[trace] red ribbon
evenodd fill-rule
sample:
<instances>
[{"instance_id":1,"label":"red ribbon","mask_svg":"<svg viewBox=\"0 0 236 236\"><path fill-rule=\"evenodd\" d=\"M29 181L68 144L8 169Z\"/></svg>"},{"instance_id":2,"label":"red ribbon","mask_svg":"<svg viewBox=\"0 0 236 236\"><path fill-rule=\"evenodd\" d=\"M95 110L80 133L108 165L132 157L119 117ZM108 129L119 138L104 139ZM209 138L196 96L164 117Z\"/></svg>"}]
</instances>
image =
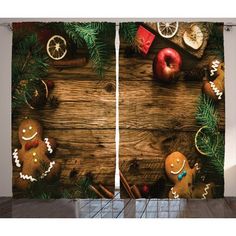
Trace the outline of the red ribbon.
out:
<instances>
[{"instance_id":1,"label":"red ribbon","mask_svg":"<svg viewBox=\"0 0 236 236\"><path fill-rule=\"evenodd\" d=\"M31 148L35 148L39 145L39 141L37 140L29 142L28 141L25 145L25 150L27 151L31 149Z\"/></svg>"},{"instance_id":2,"label":"red ribbon","mask_svg":"<svg viewBox=\"0 0 236 236\"><path fill-rule=\"evenodd\" d=\"M138 41L138 47L140 51L142 51L147 52L150 46L151 46L151 42L149 40L145 41L144 38L140 38L136 41Z\"/></svg>"}]
</instances>

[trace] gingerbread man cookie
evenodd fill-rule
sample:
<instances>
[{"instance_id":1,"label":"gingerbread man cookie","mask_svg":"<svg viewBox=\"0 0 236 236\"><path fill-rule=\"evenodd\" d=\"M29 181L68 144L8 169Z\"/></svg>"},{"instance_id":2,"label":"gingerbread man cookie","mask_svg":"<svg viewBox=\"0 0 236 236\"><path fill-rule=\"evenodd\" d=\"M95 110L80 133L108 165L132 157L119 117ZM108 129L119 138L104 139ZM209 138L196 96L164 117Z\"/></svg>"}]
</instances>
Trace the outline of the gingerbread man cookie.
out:
<instances>
[{"instance_id":1,"label":"gingerbread man cookie","mask_svg":"<svg viewBox=\"0 0 236 236\"><path fill-rule=\"evenodd\" d=\"M193 168L190 168L187 158L181 153L179 152L174 152L167 156L167 157L165 161L165 167L166 173L168 177L174 184L169 193L169 198L175 199L180 198L200 198L198 197L206 198L209 193L209 191L205 192L205 188L207 185L209 189L210 188L210 184L205 184L197 186L194 186L194 181L196 174L199 169L198 163L195 164Z\"/></svg>"},{"instance_id":2,"label":"gingerbread man cookie","mask_svg":"<svg viewBox=\"0 0 236 236\"><path fill-rule=\"evenodd\" d=\"M43 131L42 127L38 121L31 119L26 118L26 119L22 121L19 127L18 134L19 141L21 145L21 149L14 149L13 158L15 165L21 169L19 176L16 181L16 187L23 190L29 188L31 184L40 180L44 179L49 181L59 176L60 170L60 165L54 161L50 161L48 155L52 154L56 147L56 143L54 139L50 138L45 138L42 140L43 135Z\"/></svg>"},{"instance_id":3,"label":"gingerbread man cookie","mask_svg":"<svg viewBox=\"0 0 236 236\"><path fill-rule=\"evenodd\" d=\"M212 62L212 68L210 71L210 77L215 79L213 81L209 81L207 80L203 81L203 92L213 99L213 100L217 101L222 99L224 91L224 78L225 80L224 71L224 63L219 61L220 60L216 60Z\"/></svg>"}]
</instances>

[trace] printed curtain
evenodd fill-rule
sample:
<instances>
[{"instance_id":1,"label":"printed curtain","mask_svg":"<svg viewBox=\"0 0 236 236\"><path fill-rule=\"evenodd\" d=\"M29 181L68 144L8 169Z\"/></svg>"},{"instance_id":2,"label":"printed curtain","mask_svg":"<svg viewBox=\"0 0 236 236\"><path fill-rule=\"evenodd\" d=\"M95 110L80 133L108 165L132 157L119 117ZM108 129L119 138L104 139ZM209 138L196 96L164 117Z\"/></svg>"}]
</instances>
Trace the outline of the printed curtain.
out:
<instances>
[{"instance_id":1,"label":"printed curtain","mask_svg":"<svg viewBox=\"0 0 236 236\"><path fill-rule=\"evenodd\" d=\"M225 128L223 23L207 22L120 22L119 27L107 22L57 22L43 23L39 22L13 23L12 75L12 130L13 186L14 198L115 198L115 182L116 156L118 152L120 185L119 189L121 198L197 198L202 199L223 197L224 189L224 132ZM119 64L118 78L119 82L119 124L116 128L116 88L116 63ZM115 38L117 32L120 39L118 62L115 55ZM119 139L119 153L116 149L116 143Z\"/></svg>"},{"instance_id":2,"label":"printed curtain","mask_svg":"<svg viewBox=\"0 0 236 236\"><path fill-rule=\"evenodd\" d=\"M14 197L23 198L95 198L99 197L110 198L114 197L115 153L115 48L114 44L115 32L115 23L95 22L84 23L78 22L66 23L62 22L52 23L31 22L29 23L17 23L13 24L12 79L12 137L13 159L13 189Z\"/></svg>"},{"instance_id":3,"label":"printed curtain","mask_svg":"<svg viewBox=\"0 0 236 236\"><path fill-rule=\"evenodd\" d=\"M223 24L219 23L199 22L144 22L140 23L121 23L120 31L129 27L136 27L135 34L135 47L129 45L126 40L121 39L119 65L120 113L120 145L121 197L140 198L198 198L202 199L222 197L224 192L224 59L223 36Z\"/></svg>"}]
</instances>

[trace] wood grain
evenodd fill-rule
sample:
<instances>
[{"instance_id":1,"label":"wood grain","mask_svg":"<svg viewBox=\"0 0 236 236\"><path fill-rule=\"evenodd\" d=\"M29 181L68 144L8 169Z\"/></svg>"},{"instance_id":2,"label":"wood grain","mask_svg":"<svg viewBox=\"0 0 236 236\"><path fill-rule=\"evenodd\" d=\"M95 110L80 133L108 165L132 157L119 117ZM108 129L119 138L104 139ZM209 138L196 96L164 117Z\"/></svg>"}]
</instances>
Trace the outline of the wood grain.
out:
<instances>
[{"instance_id":1,"label":"wood grain","mask_svg":"<svg viewBox=\"0 0 236 236\"><path fill-rule=\"evenodd\" d=\"M201 90L201 82L181 82L169 85L165 85L152 81L122 81L120 84L120 127L123 128L148 129L177 129L185 131L187 130L191 131L195 131L200 128L196 124L195 118L196 108ZM221 119L220 127L224 129L224 103L219 103L219 111Z\"/></svg>"},{"instance_id":2,"label":"wood grain","mask_svg":"<svg viewBox=\"0 0 236 236\"><path fill-rule=\"evenodd\" d=\"M61 78L65 80L77 79L78 80L90 80L94 81L99 80L112 80L115 81L115 54L111 54L111 57L108 63L105 68L106 69L106 73L104 77L102 79L98 77L96 73L93 69L91 62L87 63L85 66L76 68L56 68L52 66L51 65L48 69L48 77L54 78L57 79Z\"/></svg>"},{"instance_id":3,"label":"wood grain","mask_svg":"<svg viewBox=\"0 0 236 236\"><path fill-rule=\"evenodd\" d=\"M113 55L107 67L107 71L104 78L99 78L92 68L91 62L82 67L76 68L65 68L61 69L50 66L48 71L48 75L46 79L52 80L55 85L54 89L51 91L50 96L55 96L59 101L59 106L55 108L50 107L49 103L40 110L32 110L26 106L13 115L12 130L12 148L19 146L17 134L17 130L20 123L25 116L31 117L40 121L44 128L44 137L52 137L56 139L58 146L56 151L52 159L60 163L62 168L60 182L63 188L71 189L75 188L75 182L89 173L93 174L95 184L101 183L112 192L114 192L115 160L115 69L115 58ZM19 175L20 169L15 167L13 169L13 183Z\"/></svg>"},{"instance_id":4,"label":"wood grain","mask_svg":"<svg viewBox=\"0 0 236 236\"><path fill-rule=\"evenodd\" d=\"M89 172L93 173L96 183L102 182L105 185L110 185L114 184L115 160L115 130L109 129L102 130L100 129L86 129L50 130L46 129L44 133L45 138L49 136L55 138L58 146L55 155L51 158L61 163L62 166L61 179L60 178L61 183L69 185L73 183L73 181L83 176ZM12 137L13 143L13 148L19 146L17 135L17 131L13 131ZM18 176L19 169L15 168L15 173L14 178ZM70 175L73 170L75 175L71 180Z\"/></svg>"},{"instance_id":5,"label":"wood grain","mask_svg":"<svg viewBox=\"0 0 236 236\"><path fill-rule=\"evenodd\" d=\"M167 189L164 190L164 197L168 197L167 192L172 184L166 179L164 165L165 157L170 153L174 151L179 151L185 154L191 166L198 162L202 165L204 164L203 157L195 150L194 141L194 137L199 127L196 123L195 116L197 103L201 92L202 85L201 81L180 80L173 84L163 84L154 80L152 68L153 60L157 53L162 49L166 47L172 47L180 53L183 62L182 67L182 72L188 71L193 69L197 70L207 66L211 60L217 57L220 53L216 45L214 45L210 39L201 59L195 57L168 40L163 39L161 36L157 35L150 49L149 53L145 56L135 53L128 55L126 50L127 44L121 39L119 67L119 97L120 129L120 149L119 153L120 161L120 169L130 185L136 185L140 188L145 183L152 185L156 183L160 178L165 178ZM219 125L222 132L224 132L225 120L225 106L223 100L217 105L217 109L220 119ZM212 181L218 184L217 187L222 193L223 184L213 170L207 173L207 181ZM124 198L128 197L125 191L121 191L121 197Z\"/></svg>"},{"instance_id":6,"label":"wood grain","mask_svg":"<svg viewBox=\"0 0 236 236\"><path fill-rule=\"evenodd\" d=\"M58 109L53 109L46 105L43 109L37 110L33 110L26 108L22 112L15 115L14 120L13 128L16 129L24 117L28 117L40 120L44 126L48 129L78 129L107 128L115 128L115 112L114 114L115 106L115 102L106 102L101 100L94 103L90 101L80 102L60 102Z\"/></svg>"},{"instance_id":7,"label":"wood grain","mask_svg":"<svg viewBox=\"0 0 236 236\"><path fill-rule=\"evenodd\" d=\"M165 47L158 48L156 45L151 48L150 52L147 56L143 56L138 54L128 58L125 57L125 52L126 44L123 44L120 50L119 73L119 79L122 83L123 80L138 80L145 81L143 80L153 81L153 73L152 66L153 60L156 55L160 50ZM192 69L200 69L206 66L208 66L209 62L216 58L219 54L219 52L216 52L214 48L212 49L206 49L205 53L207 54L207 57L204 57L200 60L192 56L185 53L184 51L178 50L179 53L183 59L183 63L181 69L183 71L188 71ZM166 43L162 46L176 48ZM155 39L154 43L158 45L159 41Z\"/></svg>"},{"instance_id":8,"label":"wood grain","mask_svg":"<svg viewBox=\"0 0 236 236\"><path fill-rule=\"evenodd\" d=\"M177 150L185 154L188 159L191 166L195 165L195 162L201 159L201 157L196 151L194 147L194 136L193 132L183 132L171 130L167 131L162 131L154 130L156 131L144 130L122 129L120 132L120 166L121 170L126 177L130 185L135 184L147 183L152 184L156 182L159 178L165 176L164 165L165 157L170 153Z\"/></svg>"}]
</instances>

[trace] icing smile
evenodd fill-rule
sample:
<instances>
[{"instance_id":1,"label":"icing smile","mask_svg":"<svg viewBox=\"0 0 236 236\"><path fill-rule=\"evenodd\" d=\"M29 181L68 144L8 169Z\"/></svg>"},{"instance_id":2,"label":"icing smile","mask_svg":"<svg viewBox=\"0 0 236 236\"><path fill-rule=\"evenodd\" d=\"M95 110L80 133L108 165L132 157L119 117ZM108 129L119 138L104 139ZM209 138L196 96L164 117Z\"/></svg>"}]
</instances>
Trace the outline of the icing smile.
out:
<instances>
[{"instance_id":1,"label":"icing smile","mask_svg":"<svg viewBox=\"0 0 236 236\"><path fill-rule=\"evenodd\" d=\"M171 171L172 174L179 174L183 169L185 165L185 161L186 162L184 159L182 167L177 171L175 172L176 171Z\"/></svg>"},{"instance_id":2,"label":"icing smile","mask_svg":"<svg viewBox=\"0 0 236 236\"><path fill-rule=\"evenodd\" d=\"M28 141L34 138L38 133L36 131L32 136L27 138L27 137L22 136L22 139L26 141Z\"/></svg>"}]
</instances>

